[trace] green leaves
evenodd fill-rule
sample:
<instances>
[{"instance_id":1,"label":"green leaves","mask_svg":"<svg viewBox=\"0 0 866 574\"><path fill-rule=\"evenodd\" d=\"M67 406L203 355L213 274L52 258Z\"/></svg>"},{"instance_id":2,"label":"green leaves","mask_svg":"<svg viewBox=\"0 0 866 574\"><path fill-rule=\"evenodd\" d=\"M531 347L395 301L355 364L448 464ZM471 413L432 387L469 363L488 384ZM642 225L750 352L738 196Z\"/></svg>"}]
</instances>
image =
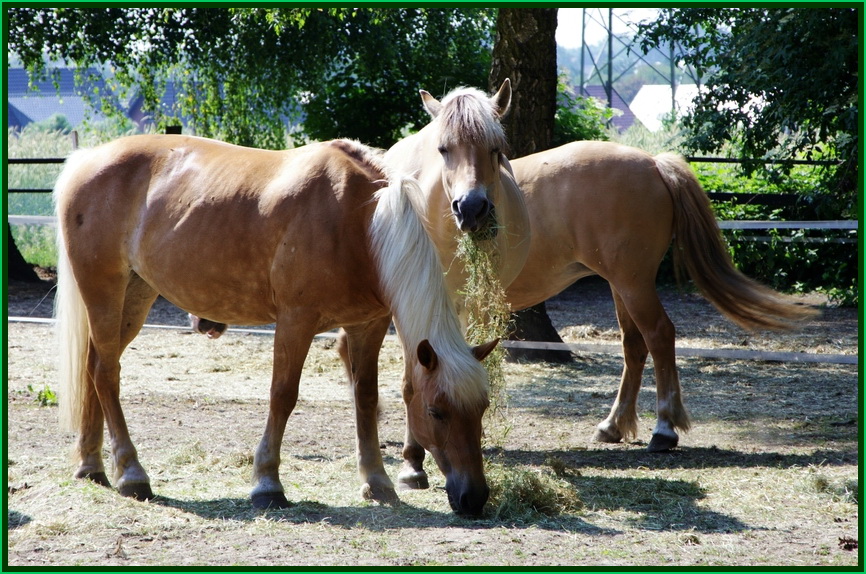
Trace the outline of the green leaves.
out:
<instances>
[{"instance_id":1,"label":"green leaves","mask_svg":"<svg viewBox=\"0 0 866 574\"><path fill-rule=\"evenodd\" d=\"M689 134L686 144L693 151L714 152L731 142L737 145L737 154L749 158L792 158L806 156L821 148L823 155L841 159L843 167L829 174L826 183L851 210L856 202L858 139L857 117L858 17L856 8L686 8L661 10L658 22L640 25L643 51L675 42L679 59L702 70L706 89L697 99L694 111L682 121ZM763 164L757 162L746 167L749 171Z\"/></svg>"},{"instance_id":2,"label":"green leaves","mask_svg":"<svg viewBox=\"0 0 866 574\"><path fill-rule=\"evenodd\" d=\"M486 85L495 12L491 9L462 8L36 8L9 8L9 52L17 55L32 74L44 74L47 61L60 61L83 70L91 67L110 72L116 94L90 94L92 102L106 114L119 116L134 90L144 98L143 108L159 126L184 120L198 134L256 147L284 148L287 130L304 116L302 140L350 137L382 147L394 143L406 126L419 127L426 121L416 93L422 87L439 92L461 84Z\"/></svg>"}]
</instances>

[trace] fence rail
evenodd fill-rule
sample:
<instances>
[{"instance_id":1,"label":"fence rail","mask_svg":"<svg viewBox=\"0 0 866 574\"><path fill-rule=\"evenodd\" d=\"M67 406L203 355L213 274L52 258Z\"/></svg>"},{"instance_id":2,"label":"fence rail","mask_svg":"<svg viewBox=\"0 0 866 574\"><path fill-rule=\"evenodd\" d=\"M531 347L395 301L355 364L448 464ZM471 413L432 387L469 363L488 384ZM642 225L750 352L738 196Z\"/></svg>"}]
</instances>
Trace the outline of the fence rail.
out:
<instances>
[{"instance_id":1,"label":"fence rail","mask_svg":"<svg viewBox=\"0 0 866 574\"><path fill-rule=\"evenodd\" d=\"M796 221L768 221L718 220L719 229L812 229L835 230L855 230L859 228L859 222L855 220ZM8 215L8 222L12 225L41 225L56 226L56 221L53 216L17 215Z\"/></svg>"},{"instance_id":2,"label":"fence rail","mask_svg":"<svg viewBox=\"0 0 866 574\"><path fill-rule=\"evenodd\" d=\"M753 350L722 348L697 348L677 346L675 351L678 357L691 357L711 359L740 360L794 363L814 363L855 365L859 363L859 355L823 353ZM610 355L622 355L622 345L591 343L561 343L505 340L500 343L503 347L544 350L564 350L576 353L584 353ZM232 332L255 335L274 336L275 330L267 328L228 327ZM21 317L9 316L7 322L53 325L54 319L30 317ZM142 328L167 330L188 331L192 330L189 326L146 324ZM337 330L318 334L314 338L335 339L338 335ZM397 341L396 335L387 335L386 340Z\"/></svg>"}]
</instances>

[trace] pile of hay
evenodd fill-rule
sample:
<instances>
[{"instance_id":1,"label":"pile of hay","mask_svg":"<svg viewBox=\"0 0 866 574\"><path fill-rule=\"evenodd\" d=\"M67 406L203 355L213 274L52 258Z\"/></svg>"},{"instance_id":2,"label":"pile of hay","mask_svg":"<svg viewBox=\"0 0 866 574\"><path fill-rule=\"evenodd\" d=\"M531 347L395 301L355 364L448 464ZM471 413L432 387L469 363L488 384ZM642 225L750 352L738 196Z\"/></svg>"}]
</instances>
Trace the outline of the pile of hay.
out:
<instances>
[{"instance_id":1,"label":"pile of hay","mask_svg":"<svg viewBox=\"0 0 866 574\"><path fill-rule=\"evenodd\" d=\"M511 521L534 520L541 516L553 517L562 514L579 512L584 506L575 488L566 480L546 470L506 466L495 462L487 461L485 471L490 489L490 496L484 513L497 520Z\"/></svg>"}]
</instances>

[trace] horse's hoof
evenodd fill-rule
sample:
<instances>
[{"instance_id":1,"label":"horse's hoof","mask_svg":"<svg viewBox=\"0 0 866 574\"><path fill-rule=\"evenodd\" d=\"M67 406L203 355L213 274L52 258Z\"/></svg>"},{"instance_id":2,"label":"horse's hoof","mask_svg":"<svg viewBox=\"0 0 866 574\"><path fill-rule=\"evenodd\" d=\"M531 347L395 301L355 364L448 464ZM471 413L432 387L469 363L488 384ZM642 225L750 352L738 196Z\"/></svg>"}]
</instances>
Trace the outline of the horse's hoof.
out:
<instances>
[{"instance_id":1,"label":"horse's hoof","mask_svg":"<svg viewBox=\"0 0 866 574\"><path fill-rule=\"evenodd\" d=\"M149 483L126 483L118 487L119 493L123 496L142 501L147 500L152 500L155 498Z\"/></svg>"},{"instance_id":2,"label":"horse's hoof","mask_svg":"<svg viewBox=\"0 0 866 574\"><path fill-rule=\"evenodd\" d=\"M429 488L429 482L426 472L412 470L410 471L403 471L398 476L398 488L401 490L420 490Z\"/></svg>"},{"instance_id":3,"label":"horse's hoof","mask_svg":"<svg viewBox=\"0 0 866 574\"><path fill-rule=\"evenodd\" d=\"M653 434L652 438L647 448L647 452L662 452L672 450L678 446L678 436L672 436L661 434Z\"/></svg>"},{"instance_id":4,"label":"horse's hoof","mask_svg":"<svg viewBox=\"0 0 866 574\"><path fill-rule=\"evenodd\" d=\"M393 486L385 485L374 486L369 483L366 483L362 485L360 492L363 499L368 500L374 500L381 503L392 504L399 502L399 499Z\"/></svg>"},{"instance_id":5,"label":"horse's hoof","mask_svg":"<svg viewBox=\"0 0 866 574\"><path fill-rule=\"evenodd\" d=\"M111 486L110 482L105 473L106 472L85 472L83 473L76 473L75 478L78 479L86 479L91 481L101 486L105 487L110 488Z\"/></svg>"},{"instance_id":6,"label":"horse's hoof","mask_svg":"<svg viewBox=\"0 0 866 574\"><path fill-rule=\"evenodd\" d=\"M291 505L285 496L283 492L265 492L261 493L256 493L251 495L251 500L254 507L262 510L273 509L285 509L290 508Z\"/></svg>"},{"instance_id":7,"label":"horse's hoof","mask_svg":"<svg viewBox=\"0 0 866 574\"><path fill-rule=\"evenodd\" d=\"M618 433L614 434L605 430L601 428L597 428L592 438L594 442L611 443L617 443L621 442L622 438Z\"/></svg>"}]
</instances>

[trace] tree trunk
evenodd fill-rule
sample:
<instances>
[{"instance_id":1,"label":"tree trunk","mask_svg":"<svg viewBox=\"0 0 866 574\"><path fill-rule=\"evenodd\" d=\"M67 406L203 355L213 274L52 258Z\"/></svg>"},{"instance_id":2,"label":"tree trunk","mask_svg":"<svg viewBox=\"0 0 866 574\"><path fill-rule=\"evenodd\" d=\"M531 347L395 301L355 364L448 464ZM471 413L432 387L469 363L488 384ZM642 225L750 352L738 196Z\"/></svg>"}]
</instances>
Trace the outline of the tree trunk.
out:
<instances>
[{"instance_id":1,"label":"tree trunk","mask_svg":"<svg viewBox=\"0 0 866 574\"><path fill-rule=\"evenodd\" d=\"M8 279L29 282L39 282L41 280L35 272L32 265L27 263L21 254L15 243L14 238L11 232L11 228L7 223L7 247Z\"/></svg>"},{"instance_id":2,"label":"tree trunk","mask_svg":"<svg viewBox=\"0 0 866 574\"><path fill-rule=\"evenodd\" d=\"M557 8L499 8L496 39L493 51L489 87L491 91L497 90L506 77L512 82L512 97L510 111L503 121L510 147L509 156L516 158L548 149L551 145L555 120L557 78L555 33L557 24ZM517 329L511 339L557 342L562 341L547 315L545 305L541 304L512 315ZM572 354L568 351L508 349L508 357L513 360L540 360L552 362L571 362Z\"/></svg>"},{"instance_id":3,"label":"tree trunk","mask_svg":"<svg viewBox=\"0 0 866 574\"><path fill-rule=\"evenodd\" d=\"M500 8L498 13L496 39L493 51L489 87L491 91L497 90L506 77L512 82L512 95L510 112L503 120L510 147L509 157L520 157L550 148L552 140L556 107L556 93L557 79L555 34L557 23L557 8Z\"/></svg>"}]
</instances>

